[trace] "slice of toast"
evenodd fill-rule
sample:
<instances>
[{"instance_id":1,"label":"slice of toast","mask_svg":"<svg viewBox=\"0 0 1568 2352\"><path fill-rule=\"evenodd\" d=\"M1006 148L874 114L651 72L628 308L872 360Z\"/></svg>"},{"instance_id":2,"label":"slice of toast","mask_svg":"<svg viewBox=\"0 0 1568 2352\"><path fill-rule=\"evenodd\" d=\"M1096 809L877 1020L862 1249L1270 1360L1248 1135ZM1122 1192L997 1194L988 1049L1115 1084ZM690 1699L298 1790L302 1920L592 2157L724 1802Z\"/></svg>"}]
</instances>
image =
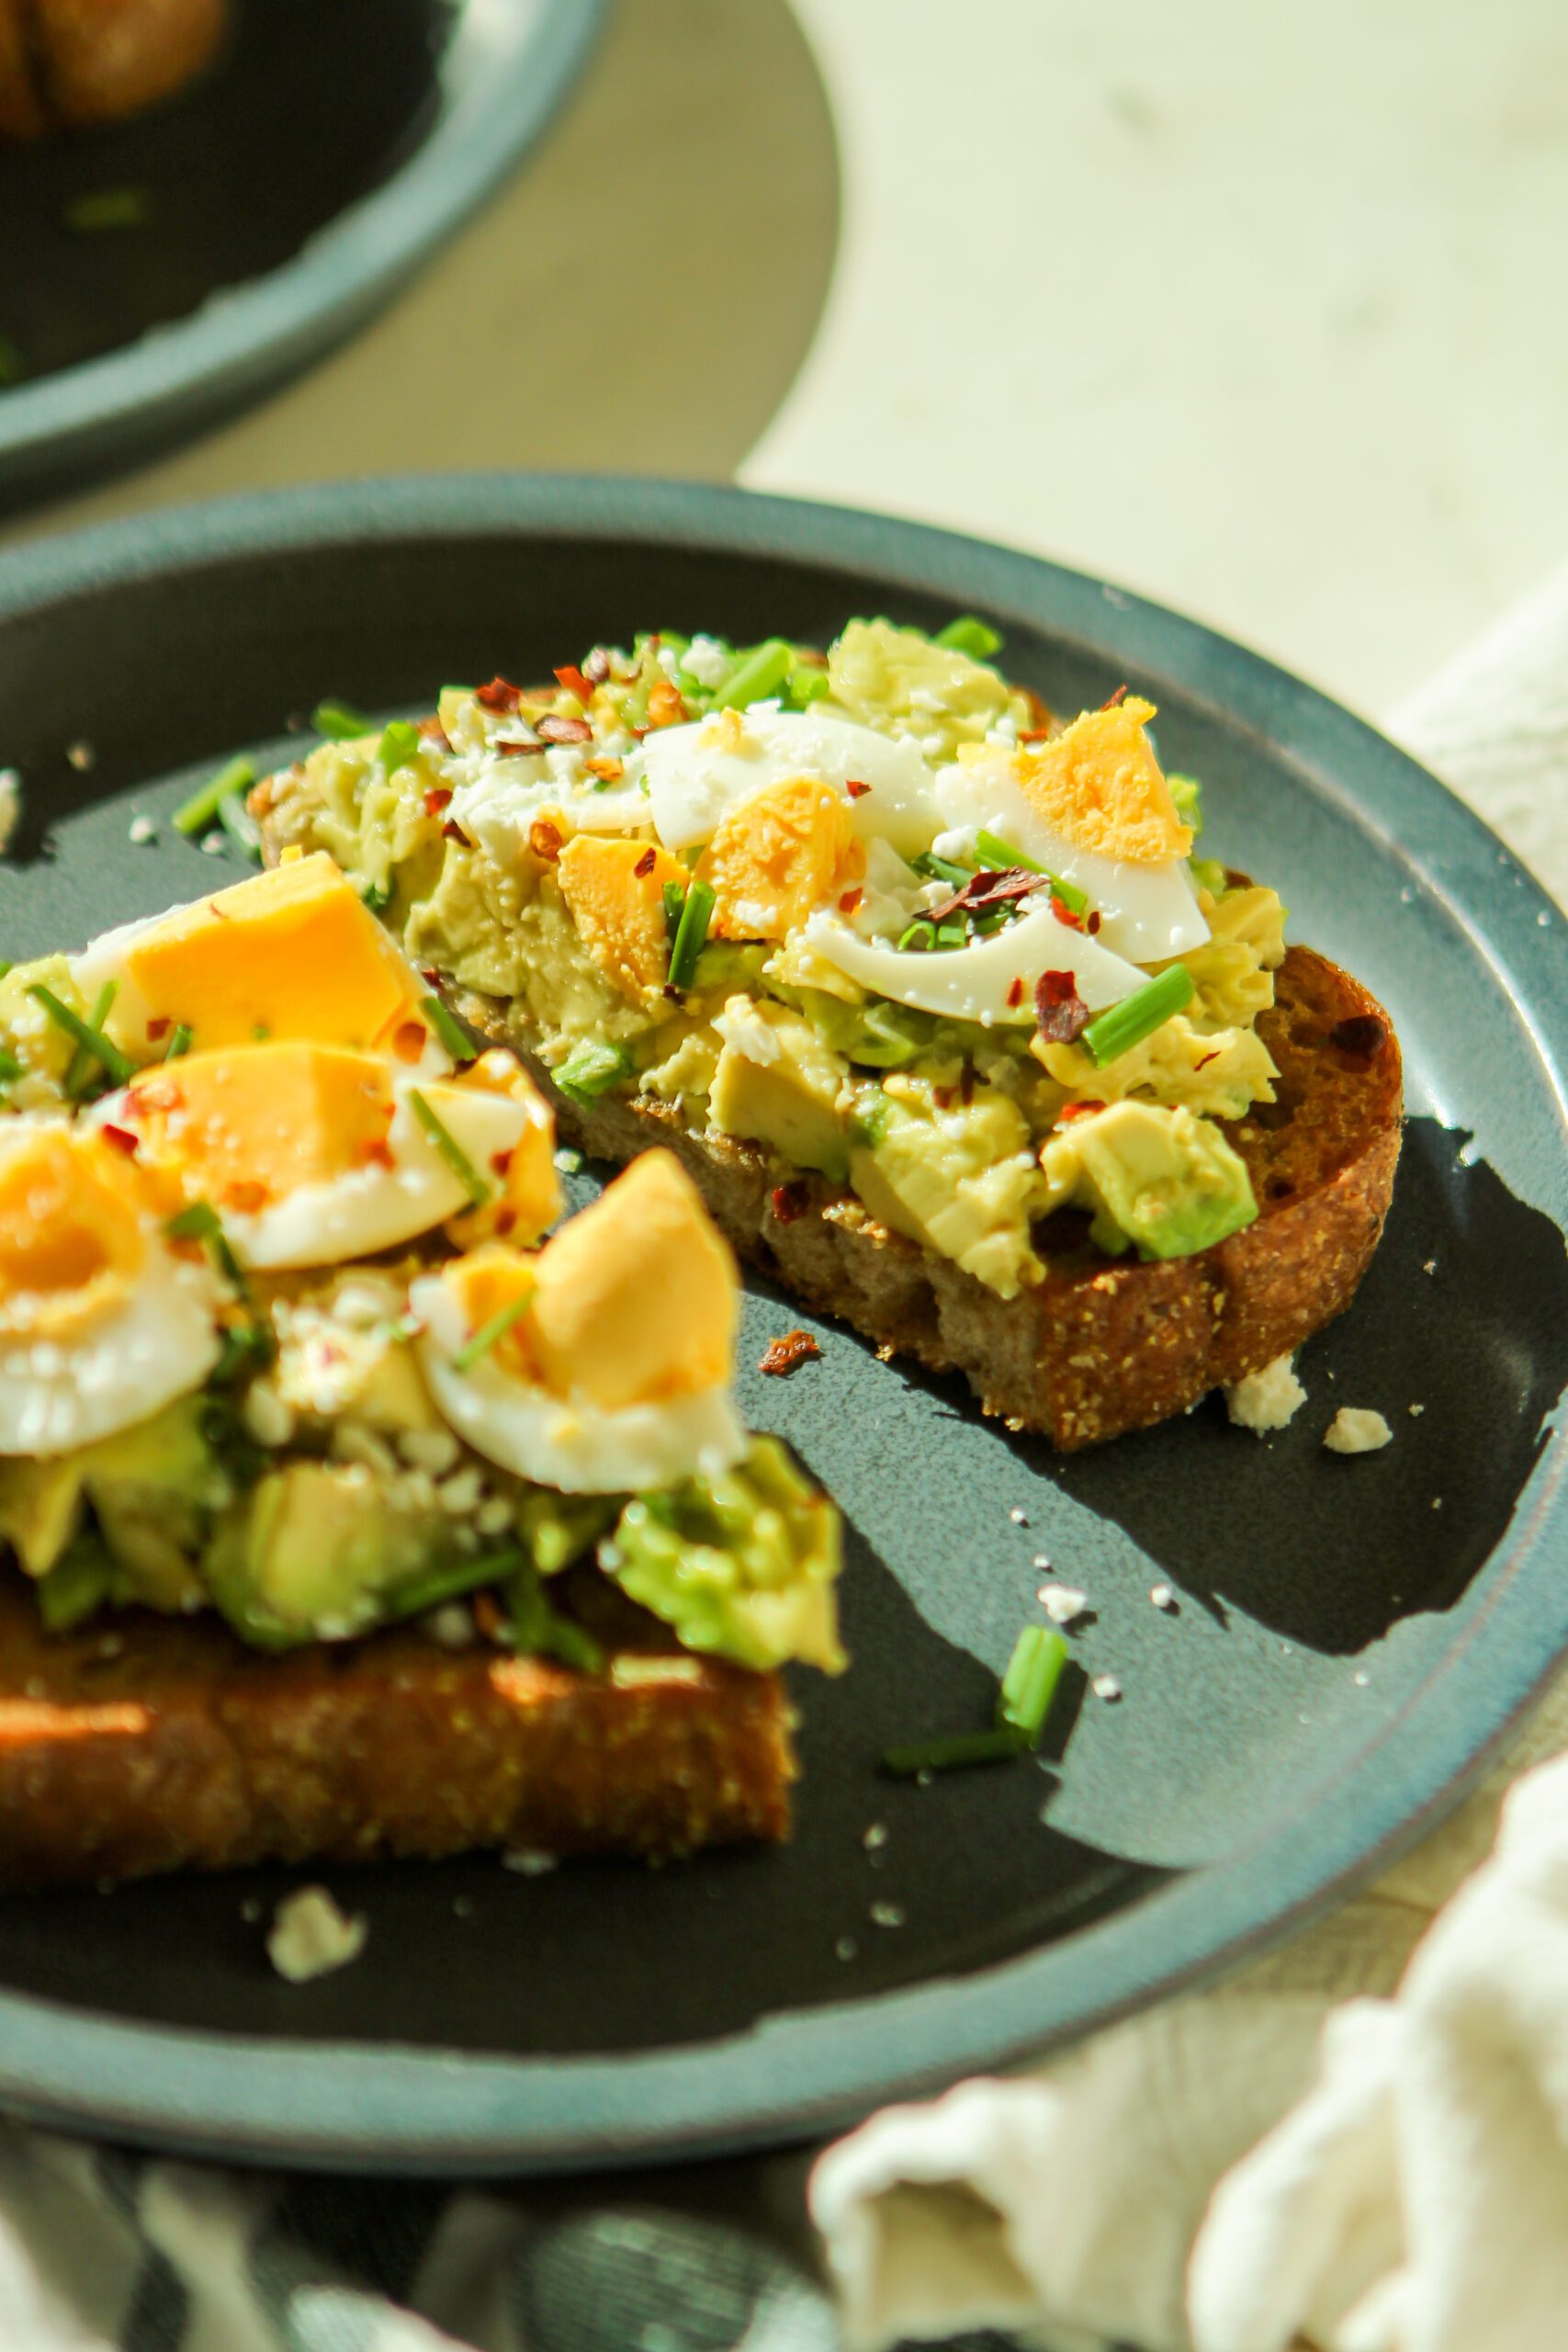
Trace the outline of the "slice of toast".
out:
<instances>
[{"instance_id":1,"label":"slice of toast","mask_svg":"<svg viewBox=\"0 0 1568 2352\"><path fill-rule=\"evenodd\" d=\"M0 135L28 141L58 130L107 123L141 111L177 93L212 62L228 25L230 0L0 0Z\"/></svg>"},{"instance_id":2,"label":"slice of toast","mask_svg":"<svg viewBox=\"0 0 1568 2352\"><path fill-rule=\"evenodd\" d=\"M133 1610L68 1634L48 1634L22 1576L0 1572L0 1886L23 1887L256 1863L441 1855L497 1845L557 1854L676 1855L715 1844L785 1839L795 1765L781 1679L681 1653L625 1652L600 1676L479 1645L454 1652L411 1629L271 1656L245 1647L214 1617L172 1619Z\"/></svg>"},{"instance_id":3,"label":"slice of toast","mask_svg":"<svg viewBox=\"0 0 1568 2352\"><path fill-rule=\"evenodd\" d=\"M1347 1306L1375 1249L1391 1198L1401 1134L1400 1049L1382 1009L1360 984L1310 948L1292 947L1275 978L1275 1004L1257 1024L1279 1068L1278 1099L1225 1128L1247 1166L1261 1213L1252 1225L1199 1254L1156 1262L1109 1260L1088 1242L1087 1219L1064 1213L1043 1230L1046 1279L1007 1302L953 1262L886 1228L848 1189L814 1174L789 1172L761 1148L732 1137L693 1135L673 1107L651 1098L605 1099L585 1111L556 1091L502 1001L458 991L457 1006L474 1025L520 1054L551 1099L560 1133L595 1157L621 1163L657 1141L678 1153L733 1248L815 1310L841 1317L885 1350L965 1377L986 1410L1072 1450L1161 1421L1297 1346Z\"/></svg>"}]
</instances>

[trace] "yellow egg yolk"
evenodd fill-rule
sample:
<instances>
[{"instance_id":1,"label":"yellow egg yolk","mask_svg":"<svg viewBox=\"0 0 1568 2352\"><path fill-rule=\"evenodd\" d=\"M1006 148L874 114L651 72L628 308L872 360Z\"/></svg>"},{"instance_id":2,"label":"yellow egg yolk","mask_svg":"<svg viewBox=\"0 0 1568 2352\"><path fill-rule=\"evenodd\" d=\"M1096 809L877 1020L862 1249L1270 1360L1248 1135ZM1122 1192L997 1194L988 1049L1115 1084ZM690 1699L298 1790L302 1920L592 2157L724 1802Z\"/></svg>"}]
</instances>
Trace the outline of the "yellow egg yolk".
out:
<instances>
[{"instance_id":1,"label":"yellow egg yolk","mask_svg":"<svg viewBox=\"0 0 1568 2352\"><path fill-rule=\"evenodd\" d=\"M60 1340L89 1328L125 1300L146 1259L146 1239L134 1173L113 1146L95 1135L49 1127L29 1134L8 1148L0 1143L0 1328Z\"/></svg>"},{"instance_id":2,"label":"yellow egg yolk","mask_svg":"<svg viewBox=\"0 0 1568 2352\"><path fill-rule=\"evenodd\" d=\"M175 1175L186 1200L206 1199L218 1208L253 1214L305 1185L329 1182L376 1159L390 1164L387 1137L394 1106L388 1068L373 1056L321 1045L269 1043L190 1055L141 1075L126 1091L123 1123L140 1136L144 1159Z\"/></svg>"},{"instance_id":3,"label":"yellow egg yolk","mask_svg":"<svg viewBox=\"0 0 1568 2352\"><path fill-rule=\"evenodd\" d=\"M716 936L729 939L780 939L803 923L815 910L831 904L864 877L865 859L842 794L817 779L800 776L762 787L731 809L721 820L695 871L716 892L711 929Z\"/></svg>"},{"instance_id":4,"label":"yellow egg yolk","mask_svg":"<svg viewBox=\"0 0 1568 2352\"><path fill-rule=\"evenodd\" d=\"M632 1000L662 984L668 969L669 944L662 893L667 881L684 888L690 877L686 867L662 849L634 840L579 833L561 851L556 870L559 887L582 941L615 986Z\"/></svg>"},{"instance_id":5,"label":"yellow egg yolk","mask_svg":"<svg viewBox=\"0 0 1568 2352\"><path fill-rule=\"evenodd\" d=\"M525 1121L514 1144L478 1172L496 1187L491 1201L450 1221L447 1233L459 1249L470 1249L480 1240L499 1237L521 1245L536 1241L560 1215L562 1203L558 1177L554 1164L555 1127L554 1115L536 1087L512 1057L498 1049L485 1052L453 1081L433 1082L423 1090L440 1115L442 1100L451 1089L497 1094L517 1105Z\"/></svg>"},{"instance_id":6,"label":"yellow egg yolk","mask_svg":"<svg viewBox=\"0 0 1568 2352\"><path fill-rule=\"evenodd\" d=\"M1147 701L1131 695L1111 707L1083 714L1058 736L1017 756L1015 770L1021 790L1045 824L1080 848L1111 859L1161 865L1190 854L1194 835L1180 819L1167 782L1143 730L1156 711Z\"/></svg>"}]
</instances>

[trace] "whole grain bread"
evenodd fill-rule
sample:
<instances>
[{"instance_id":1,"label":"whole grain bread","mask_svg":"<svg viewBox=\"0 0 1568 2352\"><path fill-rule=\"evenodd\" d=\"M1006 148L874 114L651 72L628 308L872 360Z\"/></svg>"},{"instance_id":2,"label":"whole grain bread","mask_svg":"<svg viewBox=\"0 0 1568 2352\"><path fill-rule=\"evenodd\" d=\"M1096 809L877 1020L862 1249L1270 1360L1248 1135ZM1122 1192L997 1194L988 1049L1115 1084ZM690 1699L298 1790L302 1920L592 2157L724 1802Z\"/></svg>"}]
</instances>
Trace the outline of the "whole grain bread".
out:
<instances>
[{"instance_id":1,"label":"whole grain bread","mask_svg":"<svg viewBox=\"0 0 1568 2352\"><path fill-rule=\"evenodd\" d=\"M415 1630L271 1656L245 1647L214 1617L175 1619L132 1610L64 1635L46 1633L25 1577L0 1570L0 1886L20 1887L255 1863L440 1855L495 1845L561 1854L677 1855L709 1845L786 1838L795 1768L786 1698L779 1679L706 1659L642 1652L597 1676L478 1645L454 1653Z\"/></svg>"},{"instance_id":2,"label":"whole grain bread","mask_svg":"<svg viewBox=\"0 0 1568 2352\"><path fill-rule=\"evenodd\" d=\"M552 1101L560 1132L593 1156L619 1163L656 1142L677 1152L736 1251L815 1310L843 1318L886 1351L964 1376L985 1409L1071 1451L1165 1419L1301 1343L1348 1306L1377 1245L1391 1198L1401 1134L1402 1086L1400 1048L1383 1010L1360 984L1312 949L1291 947L1275 978L1275 1003L1258 1023L1280 1071L1277 1100L1225 1128L1248 1168L1261 1214L1251 1226L1201 1253L1155 1263L1109 1260L1088 1241L1087 1218L1061 1214L1040 1231L1047 1274L1040 1284L1005 1301L955 1264L882 1226L846 1187L784 1167L760 1147L731 1136L692 1134L675 1108L652 1098L605 1098L586 1111L556 1091L502 1001L459 991L453 1001L473 1025L520 1053Z\"/></svg>"}]
</instances>

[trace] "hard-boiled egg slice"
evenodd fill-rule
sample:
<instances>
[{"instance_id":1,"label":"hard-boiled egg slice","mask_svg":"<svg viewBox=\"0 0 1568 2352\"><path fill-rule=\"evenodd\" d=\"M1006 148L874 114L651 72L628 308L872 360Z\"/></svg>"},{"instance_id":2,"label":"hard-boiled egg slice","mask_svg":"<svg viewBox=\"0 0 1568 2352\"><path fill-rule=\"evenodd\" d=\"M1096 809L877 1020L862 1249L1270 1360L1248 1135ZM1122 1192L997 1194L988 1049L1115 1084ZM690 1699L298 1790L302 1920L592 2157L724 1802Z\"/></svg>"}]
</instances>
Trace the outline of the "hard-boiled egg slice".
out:
<instances>
[{"instance_id":1,"label":"hard-boiled egg slice","mask_svg":"<svg viewBox=\"0 0 1568 2352\"><path fill-rule=\"evenodd\" d=\"M134 1425L202 1382L220 1351L218 1314L226 1294L205 1261L185 1261L164 1239L155 1200L143 1192L137 1171L103 1135L18 1116L0 1126L0 1455L38 1455L63 1452Z\"/></svg>"},{"instance_id":2,"label":"hard-boiled egg slice","mask_svg":"<svg viewBox=\"0 0 1568 2352\"><path fill-rule=\"evenodd\" d=\"M525 1477L568 1492L634 1492L698 1473L716 1474L739 1458L748 1442L729 1397L739 1292L733 1264L689 1180L670 1153L644 1155L534 1258L491 1244L412 1284L410 1307L425 1328L418 1343L422 1368L437 1408L477 1453Z\"/></svg>"},{"instance_id":3,"label":"hard-boiled egg slice","mask_svg":"<svg viewBox=\"0 0 1568 2352\"><path fill-rule=\"evenodd\" d=\"M452 1064L419 1010L429 989L365 906L352 883L324 853L316 853L149 920L104 933L72 962L73 978L90 1005L108 981L117 987L108 1032L137 1060L157 1059L176 1024L188 1029L195 1051L239 1046L263 1037L279 1042L302 1041L385 1055L424 1071L446 1071Z\"/></svg>"},{"instance_id":4,"label":"hard-boiled egg slice","mask_svg":"<svg viewBox=\"0 0 1568 2352\"><path fill-rule=\"evenodd\" d=\"M1072 972L1079 996L1092 1012L1118 1001L1144 984L1145 975L1087 933L1059 922L1047 904L1039 904L989 937L954 951L906 952L863 938L835 915L817 915L804 927L805 944L870 991L898 1004L982 1025L1032 1025L1035 1018L1035 988L1044 971Z\"/></svg>"},{"instance_id":5,"label":"hard-boiled egg slice","mask_svg":"<svg viewBox=\"0 0 1568 2352\"><path fill-rule=\"evenodd\" d=\"M1043 868L1081 888L1101 918L1099 943L1132 963L1159 962L1202 943L1210 935L1184 856L1152 863L1107 855L1085 847L1047 820L1027 789L1023 764L1031 755L984 743L965 749L959 761L940 772L935 788L943 824L972 840L976 830L987 830Z\"/></svg>"},{"instance_id":6,"label":"hard-boiled egg slice","mask_svg":"<svg viewBox=\"0 0 1568 2352\"><path fill-rule=\"evenodd\" d=\"M856 832L863 839L881 837L909 855L927 847L942 821L931 773L913 741L887 738L862 725L812 709L797 713L762 703L742 711L720 711L694 724L660 729L647 737L641 751L654 825L667 848L677 851L710 841L728 810L761 789L803 776L831 786L850 798Z\"/></svg>"},{"instance_id":7,"label":"hard-boiled egg slice","mask_svg":"<svg viewBox=\"0 0 1568 2352\"><path fill-rule=\"evenodd\" d=\"M240 1263L269 1270L332 1264L398 1246L453 1218L477 1214L491 1227L532 1240L559 1213L550 1114L524 1073L505 1055L491 1054L454 1079L410 1077L377 1057L326 1046L269 1044L198 1055L145 1072L100 1107L96 1116L136 1139L139 1159L191 1203L205 1201L216 1211Z\"/></svg>"},{"instance_id":8,"label":"hard-boiled egg slice","mask_svg":"<svg viewBox=\"0 0 1568 2352\"><path fill-rule=\"evenodd\" d=\"M510 755L491 751L468 757L446 813L466 836L479 843L503 871L510 871L531 845L536 822L560 817L568 833L626 833L646 829L650 821L650 800L638 781L638 760L612 758L590 744L555 746L533 754Z\"/></svg>"}]
</instances>

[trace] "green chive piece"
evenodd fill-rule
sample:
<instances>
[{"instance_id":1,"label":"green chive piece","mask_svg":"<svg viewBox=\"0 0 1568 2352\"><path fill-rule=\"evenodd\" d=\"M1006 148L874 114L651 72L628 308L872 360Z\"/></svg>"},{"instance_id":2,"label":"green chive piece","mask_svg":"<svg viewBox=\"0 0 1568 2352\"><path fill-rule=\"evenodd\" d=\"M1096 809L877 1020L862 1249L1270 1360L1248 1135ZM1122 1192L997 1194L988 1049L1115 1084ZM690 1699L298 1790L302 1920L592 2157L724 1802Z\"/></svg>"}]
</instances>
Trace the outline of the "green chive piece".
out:
<instances>
[{"instance_id":1,"label":"green chive piece","mask_svg":"<svg viewBox=\"0 0 1568 2352\"><path fill-rule=\"evenodd\" d=\"M1043 875L1048 870L1026 854L986 829L976 831L976 852L985 866L994 870L1020 869Z\"/></svg>"},{"instance_id":2,"label":"green chive piece","mask_svg":"<svg viewBox=\"0 0 1568 2352\"><path fill-rule=\"evenodd\" d=\"M530 1560L510 1579L507 1595L515 1645L523 1655L547 1655L583 1672L596 1672L602 1668L604 1656L598 1643L582 1628L558 1612L547 1598L538 1568Z\"/></svg>"},{"instance_id":3,"label":"green chive piece","mask_svg":"<svg viewBox=\"0 0 1568 2352\"><path fill-rule=\"evenodd\" d=\"M1201 798L1201 785L1199 779L1181 774L1168 773L1166 779L1179 819L1191 831L1196 838L1203 830Z\"/></svg>"},{"instance_id":4,"label":"green chive piece","mask_svg":"<svg viewBox=\"0 0 1568 2352\"><path fill-rule=\"evenodd\" d=\"M22 1077L25 1070L25 1064L8 1049L0 1046L0 1084L9 1083Z\"/></svg>"},{"instance_id":5,"label":"green chive piece","mask_svg":"<svg viewBox=\"0 0 1568 2352\"><path fill-rule=\"evenodd\" d=\"M125 1085L134 1074L134 1066L99 1030L89 1024L41 983L31 983L28 991L42 1007L51 1021L98 1061L113 1087Z\"/></svg>"},{"instance_id":6,"label":"green chive piece","mask_svg":"<svg viewBox=\"0 0 1568 2352\"><path fill-rule=\"evenodd\" d=\"M744 655L714 695L714 708L741 707L776 694L789 677L795 664L795 650L784 639L775 638L765 640Z\"/></svg>"},{"instance_id":7,"label":"green chive piece","mask_svg":"<svg viewBox=\"0 0 1568 2352\"><path fill-rule=\"evenodd\" d=\"M977 662L987 662L1002 648L1003 639L998 632L973 615L957 616L934 637L933 643L940 647L959 651Z\"/></svg>"},{"instance_id":8,"label":"green chive piece","mask_svg":"<svg viewBox=\"0 0 1568 2352\"><path fill-rule=\"evenodd\" d=\"M588 1108L629 1072L630 1063L620 1047L605 1041L583 1040L550 1074L556 1088L581 1107Z\"/></svg>"},{"instance_id":9,"label":"green chive piece","mask_svg":"<svg viewBox=\"0 0 1568 2352\"><path fill-rule=\"evenodd\" d=\"M1059 899L1071 912L1081 915L1087 911L1089 902L1088 894L1077 886L1054 874L1049 874L1052 896Z\"/></svg>"},{"instance_id":10,"label":"green chive piece","mask_svg":"<svg viewBox=\"0 0 1568 2352\"><path fill-rule=\"evenodd\" d=\"M318 704L312 715L312 726L319 734L331 740L339 741L363 737L373 730L373 721L351 706L333 699L326 699Z\"/></svg>"},{"instance_id":11,"label":"green chive piece","mask_svg":"<svg viewBox=\"0 0 1568 2352\"><path fill-rule=\"evenodd\" d=\"M211 1244L221 1236L221 1226L216 1211L203 1199L192 1203L166 1221L165 1231L170 1238L176 1239L194 1239Z\"/></svg>"},{"instance_id":12,"label":"green chive piece","mask_svg":"<svg viewBox=\"0 0 1568 2352\"><path fill-rule=\"evenodd\" d=\"M175 1060L188 1052L191 1046L193 1033L189 1026L182 1023L177 1023L170 1034L164 1057L164 1062Z\"/></svg>"},{"instance_id":13,"label":"green chive piece","mask_svg":"<svg viewBox=\"0 0 1568 2352\"><path fill-rule=\"evenodd\" d=\"M671 953L669 970L669 985L679 992L690 988L716 901L716 894L709 885L694 878L688 889Z\"/></svg>"},{"instance_id":14,"label":"green chive piece","mask_svg":"<svg viewBox=\"0 0 1568 2352\"><path fill-rule=\"evenodd\" d=\"M676 937L687 893L679 883L668 880L662 887L662 901L667 937L671 943Z\"/></svg>"},{"instance_id":15,"label":"green chive piece","mask_svg":"<svg viewBox=\"0 0 1568 2352\"><path fill-rule=\"evenodd\" d=\"M1196 988L1186 964L1177 963L1090 1023L1082 1033L1082 1042L1098 1066L1104 1067L1152 1035L1192 999Z\"/></svg>"},{"instance_id":16,"label":"green chive piece","mask_svg":"<svg viewBox=\"0 0 1568 2352\"><path fill-rule=\"evenodd\" d=\"M451 1359L452 1368L458 1372L467 1372L494 1347L501 1338L526 1313L531 1303L531 1294L525 1293L501 1309L479 1327Z\"/></svg>"},{"instance_id":17,"label":"green chive piece","mask_svg":"<svg viewBox=\"0 0 1568 2352\"><path fill-rule=\"evenodd\" d=\"M225 794L219 804L217 814L223 831L243 856L259 860L261 854L261 835L259 828L248 813L243 795L237 791Z\"/></svg>"},{"instance_id":18,"label":"green chive piece","mask_svg":"<svg viewBox=\"0 0 1568 2352\"><path fill-rule=\"evenodd\" d=\"M92 192L73 198L64 206L62 218L65 227L74 233L86 234L124 232L145 226L150 212L146 191L130 187Z\"/></svg>"},{"instance_id":19,"label":"green chive piece","mask_svg":"<svg viewBox=\"0 0 1568 2352\"><path fill-rule=\"evenodd\" d=\"M512 1546L482 1556L465 1559L419 1572L390 1587L380 1599L381 1614L389 1619L405 1619L513 1576L525 1563L526 1555L519 1547Z\"/></svg>"},{"instance_id":20,"label":"green chive piece","mask_svg":"<svg viewBox=\"0 0 1568 2352\"><path fill-rule=\"evenodd\" d=\"M476 1058L478 1049L456 1017L438 995L433 993L420 999L421 1010L428 1024L439 1042L454 1059L460 1062L470 1062Z\"/></svg>"},{"instance_id":21,"label":"green chive piece","mask_svg":"<svg viewBox=\"0 0 1568 2352\"><path fill-rule=\"evenodd\" d=\"M1028 1747L1027 1736L1010 1724L890 1748L881 1758L883 1770L897 1777L912 1777L921 1774L1003 1762L1016 1758Z\"/></svg>"},{"instance_id":22,"label":"green chive piece","mask_svg":"<svg viewBox=\"0 0 1568 2352\"><path fill-rule=\"evenodd\" d=\"M826 697L829 692L829 679L826 667L819 663L810 664L797 662L791 671L787 683L787 697L792 708L805 709L816 701Z\"/></svg>"},{"instance_id":23,"label":"green chive piece","mask_svg":"<svg viewBox=\"0 0 1568 2352\"><path fill-rule=\"evenodd\" d=\"M925 879L943 882L953 888L960 888L973 878L975 868L962 865L930 852L922 852L910 861L913 869Z\"/></svg>"},{"instance_id":24,"label":"green chive piece","mask_svg":"<svg viewBox=\"0 0 1568 2352\"><path fill-rule=\"evenodd\" d=\"M906 930L896 944L897 952L919 952L931 949L934 939L934 928L922 918L917 918Z\"/></svg>"},{"instance_id":25,"label":"green chive piece","mask_svg":"<svg viewBox=\"0 0 1568 2352\"><path fill-rule=\"evenodd\" d=\"M1070 1653L1062 1634L1051 1627L1035 1623L1025 1626L1019 1635L1004 1675L998 1704L998 1728L1012 1728L1037 1746L1058 1681Z\"/></svg>"},{"instance_id":26,"label":"green chive piece","mask_svg":"<svg viewBox=\"0 0 1568 2352\"><path fill-rule=\"evenodd\" d=\"M175 830L187 838L205 832L219 816L222 802L231 796L245 794L256 779L252 761L243 755L235 755L216 776L175 811L172 821Z\"/></svg>"},{"instance_id":27,"label":"green chive piece","mask_svg":"<svg viewBox=\"0 0 1568 2352\"><path fill-rule=\"evenodd\" d=\"M372 913L380 913L389 905L394 895L394 885L389 881L384 884L367 883L361 890L360 895L363 902Z\"/></svg>"},{"instance_id":28,"label":"green chive piece","mask_svg":"<svg viewBox=\"0 0 1568 2352\"><path fill-rule=\"evenodd\" d=\"M14 963L7 959L0 959L0 981L4 980L15 967Z\"/></svg>"},{"instance_id":29,"label":"green chive piece","mask_svg":"<svg viewBox=\"0 0 1568 2352\"><path fill-rule=\"evenodd\" d=\"M481 1206L491 1198L492 1187L481 1177L422 1091L411 1088L408 1098L421 1125L440 1156L467 1193L474 1206Z\"/></svg>"},{"instance_id":30,"label":"green chive piece","mask_svg":"<svg viewBox=\"0 0 1568 2352\"><path fill-rule=\"evenodd\" d=\"M398 769L408 763L418 754L421 740L418 728L412 721L392 721L384 729L376 756L389 777Z\"/></svg>"},{"instance_id":31,"label":"green chive piece","mask_svg":"<svg viewBox=\"0 0 1568 2352\"><path fill-rule=\"evenodd\" d=\"M22 380L26 373L26 367L19 347L10 336L0 333L0 387L13 385Z\"/></svg>"},{"instance_id":32,"label":"green chive piece","mask_svg":"<svg viewBox=\"0 0 1568 2352\"><path fill-rule=\"evenodd\" d=\"M96 1057L79 1041L75 1046L64 1075L63 1086L66 1095L73 1100L78 1100L88 1082ZM111 980L104 984L89 1019L89 1028L101 1033L118 994L118 982Z\"/></svg>"}]
</instances>

